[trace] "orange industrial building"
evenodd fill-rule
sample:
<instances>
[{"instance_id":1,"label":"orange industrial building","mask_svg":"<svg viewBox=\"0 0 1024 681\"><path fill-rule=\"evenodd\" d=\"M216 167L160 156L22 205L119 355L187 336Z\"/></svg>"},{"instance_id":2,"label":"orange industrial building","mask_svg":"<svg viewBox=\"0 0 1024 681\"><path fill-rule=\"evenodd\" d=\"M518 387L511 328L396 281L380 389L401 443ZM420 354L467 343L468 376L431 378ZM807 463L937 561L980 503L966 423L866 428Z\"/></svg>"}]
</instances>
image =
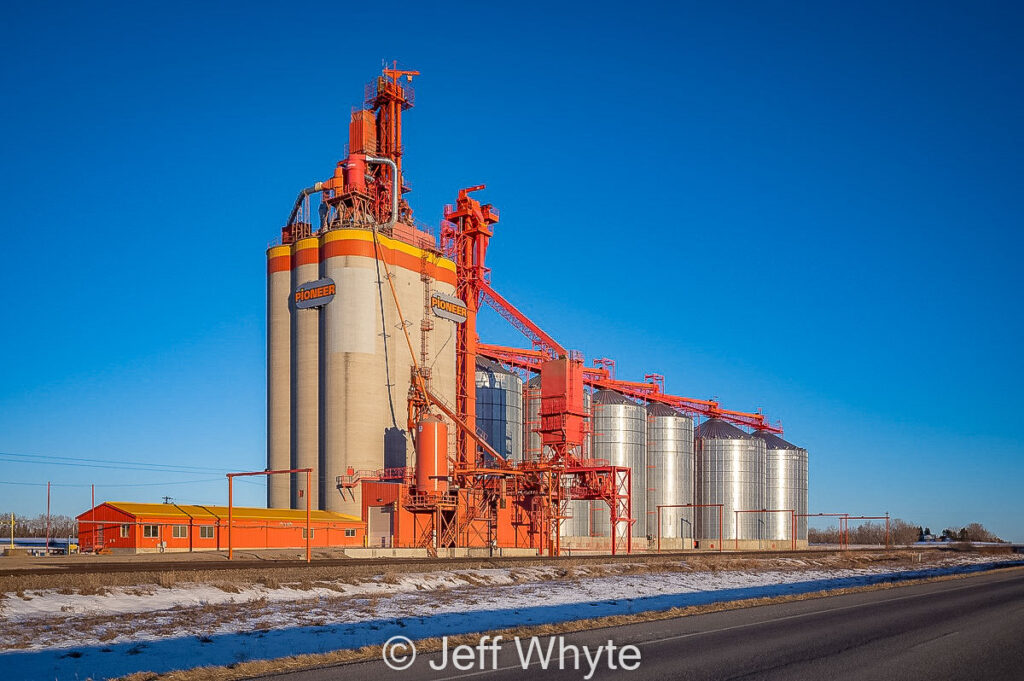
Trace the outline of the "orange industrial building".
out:
<instances>
[{"instance_id":1,"label":"orange industrial building","mask_svg":"<svg viewBox=\"0 0 1024 681\"><path fill-rule=\"evenodd\" d=\"M228 507L218 506L113 502L105 502L79 515L79 546L82 551L122 553L177 552L226 550L228 546ZM281 509L233 507L231 511L231 539L234 549L285 549L306 547L306 512ZM365 524L357 517L324 511L312 511L310 519L312 547L363 547L365 540Z\"/></svg>"}]
</instances>

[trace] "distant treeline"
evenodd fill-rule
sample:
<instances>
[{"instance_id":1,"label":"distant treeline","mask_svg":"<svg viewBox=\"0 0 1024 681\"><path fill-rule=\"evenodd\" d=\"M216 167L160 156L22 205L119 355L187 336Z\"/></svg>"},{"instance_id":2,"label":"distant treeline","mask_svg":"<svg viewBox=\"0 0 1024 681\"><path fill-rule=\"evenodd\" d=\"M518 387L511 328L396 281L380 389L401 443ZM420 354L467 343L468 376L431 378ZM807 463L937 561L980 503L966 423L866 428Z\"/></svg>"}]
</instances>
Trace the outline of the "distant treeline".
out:
<instances>
[{"instance_id":1,"label":"distant treeline","mask_svg":"<svg viewBox=\"0 0 1024 681\"><path fill-rule=\"evenodd\" d=\"M14 536L26 538L35 537L46 537L47 518L45 514L34 517L22 516L15 514L14 521ZM68 515L50 515L50 537L60 537L77 536L77 521ZM0 537L9 537L11 530L11 514L8 510L0 515Z\"/></svg>"},{"instance_id":2,"label":"distant treeline","mask_svg":"<svg viewBox=\"0 0 1024 681\"><path fill-rule=\"evenodd\" d=\"M890 522L890 543L904 545L928 539L968 542L999 542L1004 541L978 523L972 523L960 528L947 528L937 535L933 535L930 528L913 524L894 517ZM885 544L885 524L878 522L865 522L849 526L848 538L849 544ZM29 517L15 514L14 537L46 537L46 514ZM50 515L50 537L77 536L77 524L74 518L64 515ZM808 541L812 544L839 544L839 529L833 526L826 529L808 528ZM0 537L10 537L10 512L5 512L0 517Z\"/></svg>"},{"instance_id":3,"label":"distant treeline","mask_svg":"<svg viewBox=\"0 0 1024 681\"><path fill-rule=\"evenodd\" d=\"M930 528L909 523L901 519L891 519L889 525L891 543L903 545L930 539L965 542L1002 542L1002 540L979 523L972 523L962 528L947 528L938 535L933 535ZM848 540L850 544L885 544L885 524L877 522L866 522L861 524L851 525L848 529ZM839 544L839 529L833 526L823 530L808 528L808 541L812 544Z\"/></svg>"}]
</instances>

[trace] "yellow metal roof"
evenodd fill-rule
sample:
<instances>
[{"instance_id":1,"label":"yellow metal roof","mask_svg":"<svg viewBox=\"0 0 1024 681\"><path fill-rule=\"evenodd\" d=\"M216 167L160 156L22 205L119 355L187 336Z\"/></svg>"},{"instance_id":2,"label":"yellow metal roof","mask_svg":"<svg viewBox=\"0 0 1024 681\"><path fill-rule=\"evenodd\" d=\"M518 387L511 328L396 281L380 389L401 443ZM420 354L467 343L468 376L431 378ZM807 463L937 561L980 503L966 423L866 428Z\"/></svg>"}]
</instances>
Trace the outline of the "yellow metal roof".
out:
<instances>
[{"instance_id":1,"label":"yellow metal roof","mask_svg":"<svg viewBox=\"0 0 1024 681\"><path fill-rule=\"evenodd\" d=\"M226 519L228 515L228 506L120 502L110 501L105 504L134 516L150 516L204 519ZM278 509L233 506L231 511L234 518L259 519L304 522L306 517L306 510ZM313 521L362 522L360 518L350 515L326 511L313 510L310 514Z\"/></svg>"}]
</instances>

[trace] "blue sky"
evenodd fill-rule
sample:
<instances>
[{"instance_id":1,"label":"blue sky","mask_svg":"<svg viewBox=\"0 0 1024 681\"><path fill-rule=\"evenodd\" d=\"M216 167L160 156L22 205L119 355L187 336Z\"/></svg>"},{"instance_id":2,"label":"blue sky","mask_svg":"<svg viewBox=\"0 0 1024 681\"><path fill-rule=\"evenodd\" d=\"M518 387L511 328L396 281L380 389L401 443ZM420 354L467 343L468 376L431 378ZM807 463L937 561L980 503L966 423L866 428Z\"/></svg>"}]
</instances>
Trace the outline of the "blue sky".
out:
<instances>
[{"instance_id":1,"label":"blue sky","mask_svg":"<svg viewBox=\"0 0 1024 681\"><path fill-rule=\"evenodd\" d=\"M763 408L784 423L787 438L810 449L811 511L893 515L936 528L979 521L1006 537L1024 541L1021 275L1022 16L1013 3L678 3L659 8L608 3L400 8L375 12L343 4L299 6L252 3L11 5L0 31L0 81L6 100L0 114L0 195L4 218L3 311L0 338L0 452L155 463L151 471L31 464L1 456L0 509L43 512L46 479L65 485L54 488L54 511L76 513L87 507L92 481L100 498L221 502L224 471L264 467L265 245L276 236L298 189L327 176L343 153L349 114L385 57L419 70L416 107L405 119L409 198L418 218L434 225L459 188L482 182L502 217L489 255L494 285L568 346L617 359L620 378L663 373L670 393L718 398L731 409ZM493 315L480 321L485 340L513 343L517 336ZM261 485L241 484L240 503L261 503Z\"/></svg>"}]
</instances>

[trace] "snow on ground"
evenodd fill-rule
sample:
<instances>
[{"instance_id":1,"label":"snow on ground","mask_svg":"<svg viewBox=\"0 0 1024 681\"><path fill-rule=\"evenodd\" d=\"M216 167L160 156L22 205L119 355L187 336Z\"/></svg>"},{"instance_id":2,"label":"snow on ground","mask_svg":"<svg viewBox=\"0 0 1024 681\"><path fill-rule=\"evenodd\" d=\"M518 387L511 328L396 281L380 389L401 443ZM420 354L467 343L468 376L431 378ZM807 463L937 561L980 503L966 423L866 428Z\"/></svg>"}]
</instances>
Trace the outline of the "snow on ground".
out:
<instances>
[{"instance_id":1,"label":"snow on ground","mask_svg":"<svg viewBox=\"0 0 1024 681\"><path fill-rule=\"evenodd\" d=\"M777 561L778 569L763 571L738 570L641 572L629 575L629 566L623 564L574 568L570 573L555 566L502 569L482 569L389 575L356 583L319 582L309 588L246 586L233 593L213 585L191 585L112 588L107 595L62 594L49 589L0 599L0 669L5 679L66 678L108 678L142 670L165 671L172 669L331 651L381 643L395 633L413 639L633 613L748 598L777 596L988 568L1015 560L966 555L953 557L924 568L873 567L826 569L796 558Z\"/></svg>"},{"instance_id":2,"label":"snow on ground","mask_svg":"<svg viewBox=\"0 0 1024 681\"><path fill-rule=\"evenodd\" d=\"M52 615L57 612L94 615L128 614L157 611L177 607L182 608L265 600L273 603L347 596L390 596L408 592L441 590L463 587L478 582L493 585L513 584L520 580L539 581L555 576L557 571L554 567L534 568L454 570L444 573L414 573L397 575L384 582L382 578L353 584L332 582L330 587L313 585L304 589L286 585L272 588L259 584L241 586L236 593L231 586L226 590L213 584L181 584L168 588L152 585L135 587L111 588L103 595L62 594L54 590L34 591L29 593L30 601L10 594L8 599L0 601L0 616L9 621L33 616Z\"/></svg>"}]
</instances>

